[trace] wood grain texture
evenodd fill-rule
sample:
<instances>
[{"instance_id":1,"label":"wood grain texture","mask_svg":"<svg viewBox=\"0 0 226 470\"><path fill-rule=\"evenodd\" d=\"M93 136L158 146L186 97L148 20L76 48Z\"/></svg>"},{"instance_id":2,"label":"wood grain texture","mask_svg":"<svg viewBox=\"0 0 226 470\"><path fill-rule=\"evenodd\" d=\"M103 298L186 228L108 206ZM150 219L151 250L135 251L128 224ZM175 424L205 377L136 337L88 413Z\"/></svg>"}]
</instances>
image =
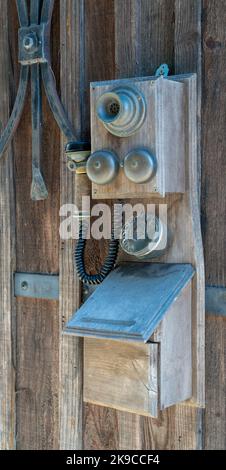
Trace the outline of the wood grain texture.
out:
<instances>
[{"instance_id":1,"label":"wood grain texture","mask_svg":"<svg viewBox=\"0 0 226 470\"><path fill-rule=\"evenodd\" d=\"M15 448L15 425L16 419L15 396L15 356L14 352L15 344L15 308L13 296L12 275L15 268L15 217L14 196L13 173L13 156L11 146L0 161L0 450L11 450ZM0 41L1 45L0 52L0 81L1 95L0 118L0 136L9 118L10 94L8 77L9 71L8 25L8 3L4 0L0 0Z\"/></svg>"},{"instance_id":2,"label":"wood grain texture","mask_svg":"<svg viewBox=\"0 0 226 470\"><path fill-rule=\"evenodd\" d=\"M59 319L57 302L17 298L17 371L16 386L17 408L17 449L54 449L58 447L58 388L59 376L58 372L59 362L58 342L59 334ZM58 246L59 240L58 231L59 195L59 151L60 141L58 128L48 107L46 98L43 97L43 120L42 169L49 193L47 201L32 202L30 198L31 174L31 122L30 99L27 99L23 115L14 140L15 161L16 221L17 232L16 237L17 261L16 270L22 272L54 274L58 272ZM14 87L16 88L18 74L17 47L17 14L13 3L10 15L11 33L10 39L13 68ZM59 77L57 36L59 28L59 12L57 6L54 11L52 33L55 38L52 49L53 65L57 81Z\"/></svg>"},{"instance_id":3,"label":"wood grain texture","mask_svg":"<svg viewBox=\"0 0 226 470\"><path fill-rule=\"evenodd\" d=\"M158 413L159 397L159 345L155 343L145 344L139 343L105 340L86 339L84 351L85 358L84 367L84 401L138 414L149 415L157 417Z\"/></svg>"},{"instance_id":4,"label":"wood grain texture","mask_svg":"<svg viewBox=\"0 0 226 470\"><path fill-rule=\"evenodd\" d=\"M162 413L162 420L155 421L151 420L144 422L144 430L145 442L148 442L148 435L153 440L148 444L160 448L170 448L193 449L202 448L203 442L203 428L202 423L204 411L183 405L174 407L167 411ZM190 183L192 187L190 195L190 201L183 201L190 209L193 220L193 240L195 240L195 252L191 244L189 249L190 255L199 262L195 264L198 266L197 276L198 284L198 292L201 297L195 301L198 306L198 318L194 319L193 330L194 331L193 342L197 354L193 368L197 375L193 377L193 382L199 397L200 404L204 405L204 390L203 386L204 380L204 315L203 305L204 293L204 278L202 254L202 247L200 233L197 192L197 175L196 171L197 165L196 156L193 161L193 168L190 168ZM178 73L194 70L200 71L200 55L196 52L200 50L200 36L201 6L200 2L175 2L175 71ZM171 200L169 211L176 209L177 204L176 200ZM195 122L195 116L192 116L190 123ZM175 251L179 249L179 244L177 248L174 246ZM186 207L182 204L181 209ZM198 331L198 338L195 337ZM173 435L173 442L170 440ZM199 325L198 329L194 325ZM183 41L180 40L182 35Z\"/></svg>"},{"instance_id":5,"label":"wood grain texture","mask_svg":"<svg viewBox=\"0 0 226 470\"><path fill-rule=\"evenodd\" d=\"M179 63L183 64L186 60L186 65L187 69L182 71L190 72L190 70L201 70L200 57L190 53L190 49L194 50L199 47L200 33L200 23L201 17L200 2L175 2L175 10L174 7L174 2L155 2L146 2L145 21L143 18L142 27L142 32L147 39L153 30L155 49L152 49L152 62L157 67L160 63L165 62L173 65L175 59L175 72L181 72ZM202 444L200 437L200 432L196 432L200 427L200 416L202 416L202 411L192 408L184 406L171 407L171 409L162 413L162 418L156 420L145 418L141 418L141 439L139 440L142 447L151 448L170 448L200 448ZM178 38L181 35L180 30L181 18L184 18L183 26L184 36L183 47L180 48L180 57L177 51ZM149 48L145 47L142 57L144 62L143 69L145 74L148 66L148 62L146 62L146 55ZM173 212L179 202L171 200L169 210ZM121 28L122 33L119 36L118 48L120 45L124 29ZM181 440L178 442L175 432L175 427ZM125 66L126 58L124 55L123 71ZM165 34L169 34L165 43ZM150 427L153 430L151 435L149 431ZM164 9L168 13L161 13ZM202 365L203 363L203 349L202 351ZM203 392L201 401L203 402ZM136 68L134 64L135 73Z\"/></svg>"},{"instance_id":6,"label":"wood grain texture","mask_svg":"<svg viewBox=\"0 0 226 470\"><path fill-rule=\"evenodd\" d=\"M82 340L69 338L62 335L62 329L74 310L80 305L80 283L74 272L73 265L73 241L67 241L61 240L60 255L60 330L60 400L59 404L60 414L60 449L82 449L82 444L82 355L83 345ZM84 0L61 0L60 5L61 31L60 43L61 57L61 93L62 101L77 133L77 138L81 139L83 119L83 105L84 95L83 90L84 68ZM62 146L60 188L60 204L80 204L80 183L83 189L83 194L89 194L89 189L84 175L76 178L74 174L68 171L64 154L65 140L62 135Z\"/></svg>"},{"instance_id":7,"label":"wood grain texture","mask_svg":"<svg viewBox=\"0 0 226 470\"><path fill-rule=\"evenodd\" d=\"M205 249L206 273L206 283L209 285L215 285L224 286L226 281L226 216L225 193L226 181L225 138L226 96L223 91L224 87L224 72L226 65L226 48L225 44L226 38L225 24L226 18L226 9L224 0L216 1L204 1L203 22L203 100L202 115L203 127L202 150L202 220Z\"/></svg>"},{"instance_id":8,"label":"wood grain texture","mask_svg":"<svg viewBox=\"0 0 226 470\"><path fill-rule=\"evenodd\" d=\"M202 222L205 252L206 272L206 283L212 285L225 286L226 274L225 244L226 236L226 214L225 197L226 179L225 152L226 142L225 129L226 97L224 91L224 72L226 65L226 33L225 29L226 13L226 4L225 0L217 1L205 1L203 3L203 36L202 40L203 52L203 91L202 114ZM225 398L225 346L226 342L225 331L225 318L211 316L211 312L207 312L206 335L206 408L205 431L205 449L226 449L226 432L225 423L226 419Z\"/></svg>"},{"instance_id":9,"label":"wood grain texture","mask_svg":"<svg viewBox=\"0 0 226 470\"><path fill-rule=\"evenodd\" d=\"M202 440L203 426L203 409L181 405L177 405L161 412L159 419L142 418L140 425L140 430L141 440L140 444L142 449L147 450L151 449L154 450L200 450L203 446Z\"/></svg>"},{"instance_id":10,"label":"wood grain texture","mask_svg":"<svg viewBox=\"0 0 226 470\"><path fill-rule=\"evenodd\" d=\"M206 334L206 362L208 366L206 369L206 404L205 427L205 449L212 450L217 450L221 449L225 450L226 446L226 427L225 423L226 407L225 397L226 381L226 318L211 316L211 312L207 317Z\"/></svg>"},{"instance_id":11,"label":"wood grain texture","mask_svg":"<svg viewBox=\"0 0 226 470\"><path fill-rule=\"evenodd\" d=\"M18 301L18 311L17 329L20 333L17 337L17 386L16 390L17 400L17 448L25 450L45 450L58 448L58 384L59 380L58 373L58 345L57 324L58 302L54 301L33 300L29 299L22 299Z\"/></svg>"},{"instance_id":12,"label":"wood grain texture","mask_svg":"<svg viewBox=\"0 0 226 470\"><path fill-rule=\"evenodd\" d=\"M186 2L161 0L157 1L143 0L139 2L135 0L129 0L123 1L115 0L115 42L116 74L117 78L144 75L151 75L161 62L166 62L171 66L175 65L177 72L201 71L200 51L201 15L201 1ZM202 444L201 424L203 412L190 406L182 405L163 412L159 420L136 417L136 426L134 426L134 415L117 412L117 418L119 437L114 441L126 443L126 448L184 448L201 448ZM177 228L175 216L178 212L179 197L168 201L173 218L174 228ZM95 424L101 426L103 421L98 420L99 408L94 406L91 411L96 414ZM203 337L202 339L201 361L203 371ZM102 442L107 447L110 443L102 438ZM86 438L87 443L93 442L93 439ZM115 421L115 414L113 413L110 418ZM178 239L177 249L182 245ZM92 427L91 434L95 433L95 428ZM132 428L134 432L126 432ZM203 404L203 391L201 401ZM186 232L186 237L191 235ZM183 256L187 257L188 251Z\"/></svg>"},{"instance_id":13,"label":"wood grain texture","mask_svg":"<svg viewBox=\"0 0 226 470\"><path fill-rule=\"evenodd\" d=\"M159 404L160 410L189 399L192 397L192 343L191 339L192 329L192 287L190 282L182 291L175 301L171 306L153 336L153 340L160 343L160 352L159 356L160 366L160 381L159 388L160 402Z\"/></svg>"},{"instance_id":14,"label":"wood grain texture","mask_svg":"<svg viewBox=\"0 0 226 470\"><path fill-rule=\"evenodd\" d=\"M84 138L90 140L90 107L89 86L90 82L98 80L107 80L115 78L115 19L114 0L85 0L85 65L84 80L82 85L85 92L84 94L83 109ZM95 444L98 448L115 448L117 439L117 412L114 410L109 410L93 405L86 405L85 408L83 432L84 438L84 447L88 449ZM87 245L86 262L89 267L91 272L99 268L101 262L106 253L106 247L92 240ZM105 418L107 412L107 418L107 426L105 426ZM91 184L89 187L89 193L91 196Z\"/></svg>"},{"instance_id":15,"label":"wood grain texture","mask_svg":"<svg viewBox=\"0 0 226 470\"><path fill-rule=\"evenodd\" d=\"M174 47L174 0L115 0L115 40L116 46L115 50L116 70L116 77L121 78L139 76L148 76L152 75L162 62L167 62L172 70L174 59L173 53Z\"/></svg>"},{"instance_id":16,"label":"wood grain texture","mask_svg":"<svg viewBox=\"0 0 226 470\"><path fill-rule=\"evenodd\" d=\"M156 69L163 61L172 64L173 60L174 38L174 26L172 20L174 13L174 2L170 1L157 1L143 0L140 2L137 0L127 0L122 2L121 0L115 0L115 46L116 68L116 78L120 78L136 76L147 76L153 74ZM143 447L142 426L147 418L141 418L137 415L136 426L134 426L134 419L132 414L117 413L118 420L119 438L119 442L126 443L126 449L135 449Z\"/></svg>"},{"instance_id":17,"label":"wood grain texture","mask_svg":"<svg viewBox=\"0 0 226 470\"><path fill-rule=\"evenodd\" d=\"M117 414L116 410L108 408L98 406L90 404L84 404L84 448L90 450L104 450L118 449L119 445L118 439L119 435L118 425Z\"/></svg>"},{"instance_id":18,"label":"wood grain texture","mask_svg":"<svg viewBox=\"0 0 226 470\"><path fill-rule=\"evenodd\" d=\"M62 0L62 28L68 21L68 34L66 44L63 33L62 47L69 49L62 55L63 93L67 109L77 106L73 121L79 130L78 137L89 138L89 99L88 86L90 81L152 74L161 63L166 62L170 65L171 73L198 72L199 106L199 120L201 115L201 3L203 3L203 82L202 123L203 127L202 186L202 215L206 263L207 283L225 285L225 170L224 156L225 122L225 95L223 91L225 76L225 0L112 0L85 0L85 42L86 55L80 54L85 73L80 72L80 82L73 78L80 66L75 57L73 46L69 42L77 40L78 15L74 18L81 1ZM58 247L56 222L58 218L58 145L52 116L46 120L46 141L45 176L49 180L54 196L49 202L30 205L29 194L31 177L29 164L31 153L28 147L30 120L30 108L28 104L15 142L16 156L16 173L18 201L17 218L19 265L35 271L39 268L45 272L58 272L57 252ZM38 343L45 375L37 375L37 369L31 363L21 376L23 390L18 390L18 409L24 421L18 425L19 448L57 447L56 428L53 432L52 423L56 423L57 377L52 370L57 368L55 358L43 361L45 351L49 353L48 338L54 345L58 334L59 319L56 305L45 302L29 302L19 299L18 304L18 321L24 338L23 329L27 335L28 327ZM202 427L203 411L190 406L181 406L164 411L158 420L151 419L86 404L83 430L85 448L102 449L150 449L199 448L202 444ZM207 402L205 447L210 448L225 448L225 440L223 393L225 351L223 335L223 320L208 316L206 340L207 356ZM63 442L75 446L81 438L81 425L77 426L73 418L77 416L78 396L73 394L78 384L71 376L64 395L71 404L70 412L63 415ZM12 60L9 79L12 101L16 91L17 61L16 39L17 31L17 16L12 8L10 12L10 43ZM68 310L76 308L80 294L79 287L75 287L71 271L65 266L65 298L71 295L71 288L76 290L75 298ZM6 357L13 372L11 346L8 341L11 329L10 315L4 316L5 333L3 345L8 347ZM5 447L13 447L13 421L9 412L7 429L3 435ZM45 382L43 388L38 382L37 391L33 388L29 400L23 386L39 378ZM94 267L100 258L100 250L95 248L95 258L92 245L88 256L89 266ZM6 0L1 0L1 35L5 33L6 24L5 19ZM10 296L11 284L7 283L4 300L8 306L4 311L12 311ZM11 376L4 374L0 379L4 381L3 393L11 389ZM9 267L8 246L1 244L4 255L4 265L8 264L9 274L13 268ZM80 349L72 345L65 349L65 360L69 362L66 352L80 354ZM28 336L24 342L32 348L30 357L35 357L35 365L39 360ZM2 189L6 183L4 161L1 161ZM6 192L1 192L1 203L10 207ZM17 376L26 363L23 353ZM81 107L80 90L83 86L84 100ZM14 407L13 400L5 409L6 413ZM62 179L63 184L71 184L71 174L68 179ZM58 31L56 27L54 41L56 49ZM43 436L47 435L46 442L40 435L40 429L44 429ZM65 76L65 70L72 71L72 77ZM41 311L42 326L37 319ZM71 258L71 246L66 257ZM20 340L18 355L23 347ZM60 313L60 321L64 314L65 308ZM50 314L51 318L47 321L44 316ZM0 54L5 56L5 51L2 47ZM1 77L6 71L1 67ZM1 113L7 108L1 105ZM25 326L22 321L23 315L26 319ZM36 320L39 332L35 331ZM175 202L171 202L173 211ZM9 228L8 218L5 223ZM85 192L87 187L83 180ZM3 211L4 223L6 215Z\"/></svg>"}]
</instances>

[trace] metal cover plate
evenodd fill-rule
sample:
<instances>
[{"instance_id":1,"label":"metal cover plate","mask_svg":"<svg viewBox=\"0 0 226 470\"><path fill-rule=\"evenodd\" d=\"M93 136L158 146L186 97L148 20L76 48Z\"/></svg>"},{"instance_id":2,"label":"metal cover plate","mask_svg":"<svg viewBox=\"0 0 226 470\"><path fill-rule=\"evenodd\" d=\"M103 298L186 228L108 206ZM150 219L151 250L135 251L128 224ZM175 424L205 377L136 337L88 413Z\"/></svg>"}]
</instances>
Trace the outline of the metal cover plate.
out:
<instances>
[{"instance_id":1,"label":"metal cover plate","mask_svg":"<svg viewBox=\"0 0 226 470\"><path fill-rule=\"evenodd\" d=\"M147 342L173 302L176 300L180 292L188 283L194 275L194 268L189 264L136 263L126 263L116 268L88 299L82 307L76 312L68 323L65 328L64 333L79 336L90 336L100 338L119 339L126 340Z\"/></svg>"}]
</instances>

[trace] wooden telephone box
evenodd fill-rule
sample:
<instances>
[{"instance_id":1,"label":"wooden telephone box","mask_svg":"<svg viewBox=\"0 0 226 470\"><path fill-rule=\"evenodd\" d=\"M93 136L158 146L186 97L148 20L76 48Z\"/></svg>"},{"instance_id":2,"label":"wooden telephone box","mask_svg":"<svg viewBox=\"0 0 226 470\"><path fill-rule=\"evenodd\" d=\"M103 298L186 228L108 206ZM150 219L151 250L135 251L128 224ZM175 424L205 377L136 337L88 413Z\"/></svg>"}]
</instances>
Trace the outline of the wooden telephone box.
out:
<instances>
[{"instance_id":1,"label":"wooden telephone box","mask_svg":"<svg viewBox=\"0 0 226 470\"><path fill-rule=\"evenodd\" d=\"M200 350L203 346L202 328L200 324L204 308L204 287L202 247L198 215L198 198L196 190L197 168L196 117L196 75L190 75L162 78L150 77L91 84L92 153L88 165L88 175L92 181L93 199L125 199L137 198L157 204L167 203L168 224L172 239L167 249L157 261L146 259L144 263L136 262L126 255L120 257L119 265L68 322L64 333L85 337L84 367L84 397L85 401L132 412L157 417L159 410L189 399L199 406L204 404L204 387L199 365ZM130 117L130 104L136 108ZM139 149L145 149L144 159ZM128 103L122 100L129 94ZM150 169L150 178L144 181ZM103 184L103 173L106 180Z\"/></svg>"}]
</instances>

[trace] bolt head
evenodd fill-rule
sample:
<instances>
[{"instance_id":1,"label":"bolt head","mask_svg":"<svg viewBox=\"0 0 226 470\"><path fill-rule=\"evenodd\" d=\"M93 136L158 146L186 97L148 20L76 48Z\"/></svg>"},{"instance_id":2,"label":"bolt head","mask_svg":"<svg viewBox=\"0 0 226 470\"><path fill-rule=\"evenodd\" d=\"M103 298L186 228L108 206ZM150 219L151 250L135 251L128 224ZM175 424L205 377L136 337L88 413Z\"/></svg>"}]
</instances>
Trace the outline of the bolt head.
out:
<instances>
[{"instance_id":1,"label":"bolt head","mask_svg":"<svg viewBox=\"0 0 226 470\"><path fill-rule=\"evenodd\" d=\"M27 52L32 53L37 49L38 45L38 39L36 34L34 33L30 33L25 36L23 40L23 47Z\"/></svg>"},{"instance_id":2,"label":"bolt head","mask_svg":"<svg viewBox=\"0 0 226 470\"><path fill-rule=\"evenodd\" d=\"M23 281L21 284L22 291L23 290L25 291L28 290L28 285L27 281Z\"/></svg>"},{"instance_id":3,"label":"bolt head","mask_svg":"<svg viewBox=\"0 0 226 470\"><path fill-rule=\"evenodd\" d=\"M76 169L76 163L73 161L68 161L67 166L70 171L75 171Z\"/></svg>"}]
</instances>

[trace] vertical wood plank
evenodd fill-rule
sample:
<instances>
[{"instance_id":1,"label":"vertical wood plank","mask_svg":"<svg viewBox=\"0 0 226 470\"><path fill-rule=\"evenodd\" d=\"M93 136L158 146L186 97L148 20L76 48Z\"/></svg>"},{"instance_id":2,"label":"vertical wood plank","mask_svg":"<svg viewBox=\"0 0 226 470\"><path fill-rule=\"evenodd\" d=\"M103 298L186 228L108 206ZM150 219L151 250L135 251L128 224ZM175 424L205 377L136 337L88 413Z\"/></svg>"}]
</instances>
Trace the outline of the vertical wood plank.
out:
<instances>
[{"instance_id":1,"label":"vertical wood plank","mask_svg":"<svg viewBox=\"0 0 226 470\"><path fill-rule=\"evenodd\" d=\"M226 408L225 394L226 384L226 319L222 317L211 316L211 314L207 315L206 334L206 361L207 365L206 372L206 405L205 428L205 449L210 450L225 450L226 446L226 428L225 424Z\"/></svg>"},{"instance_id":2,"label":"vertical wood plank","mask_svg":"<svg viewBox=\"0 0 226 470\"><path fill-rule=\"evenodd\" d=\"M85 404L84 409L84 448L90 450L105 450L118 449L119 445L118 440L119 433L118 428L118 424L117 415L115 410L90 404Z\"/></svg>"},{"instance_id":3,"label":"vertical wood plank","mask_svg":"<svg viewBox=\"0 0 226 470\"><path fill-rule=\"evenodd\" d=\"M208 1L204 0L203 21L203 106L202 120L203 122L202 155L202 216L206 266L206 283L209 285L217 285L224 286L226 282L226 248L225 244L226 236L226 208L225 204L226 190L225 178L226 170L225 148L226 142L225 130L226 110L226 94L224 93L225 79L226 55L226 31L225 27L226 17L226 4L225 0L220 0Z\"/></svg>"},{"instance_id":4,"label":"vertical wood plank","mask_svg":"<svg viewBox=\"0 0 226 470\"><path fill-rule=\"evenodd\" d=\"M117 78L137 76L148 76L152 75L162 62L168 62L172 72L174 59L173 53L174 43L174 0L115 0L115 20L116 54L116 68Z\"/></svg>"},{"instance_id":5,"label":"vertical wood plank","mask_svg":"<svg viewBox=\"0 0 226 470\"><path fill-rule=\"evenodd\" d=\"M193 316L193 389L196 389L196 395L198 403L204 404L205 400L204 387L205 366L204 353L204 346L205 342L204 338L205 316L203 307L204 287L203 283L204 275L204 268L202 259L202 246L200 220L200 209L198 199L200 184L201 155L200 151L201 131L201 34L201 1L192 1L188 3L184 0L181 1L177 0L175 6L175 69L176 73L197 72L197 115L198 122L197 135L197 160L196 165L198 172L198 177L194 168L193 177L195 190L189 202L191 209L193 227L193 231L195 235L194 252L194 256L196 260L201 260L197 264L197 291L195 295L197 298L197 307Z\"/></svg>"},{"instance_id":6,"label":"vertical wood plank","mask_svg":"<svg viewBox=\"0 0 226 470\"><path fill-rule=\"evenodd\" d=\"M125 1L115 0L115 36L116 64L117 78L129 76L148 75L154 74L155 70L161 63L165 62L172 65L174 58L173 54L174 50L174 1L163 0L127 0ZM167 411L162 414L162 426L159 425L159 420L137 416L136 421L136 426L134 427L134 418L132 414L118 413L119 442L125 444L127 449L151 448L159 442L163 432L167 433L171 422L168 420ZM155 444L150 438L149 427L153 428L152 435L154 438Z\"/></svg>"},{"instance_id":7,"label":"vertical wood plank","mask_svg":"<svg viewBox=\"0 0 226 470\"><path fill-rule=\"evenodd\" d=\"M14 187L12 156L11 147L5 154L0 162L0 450L9 450L15 448L15 366L14 358L15 322L15 308L13 297L12 283L13 279L12 274L15 268L15 248ZM8 121L9 115L10 92L9 87L9 59L8 36L8 3L4 0L0 0L0 41L1 45L0 52L0 79L1 95L0 118L0 135Z\"/></svg>"},{"instance_id":8,"label":"vertical wood plank","mask_svg":"<svg viewBox=\"0 0 226 470\"><path fill-rule=\"evenodd\" d=\"M198 171L198 190L199 196L201 189L201 112L202 90L202 31L201 27L202 11L202 2L193 0L189 2L185 0L176 0L175 7L175 73L190 73L195 72L197 75L197 115L198 137L198 159L197 163Z\"/></svg>"},{"instance_id":9,"label":"vertical wood plank","mask_svg":"<svg viewBox=\"0 0 226 470\"><path fill-rule=\"evenodd\" d=\"M204 302L204 269L202 257L202 246L200 222L200 211L198 198L200 193L201 167L201 127L202 73L202 55L201 36L202 2L194 0L189 2L176 0L175 5L175 73L179 73L196 72L197 76L197 160L196 164L197 172L193 168L194 192L190 200L191 213L193 221L193 231L195 235L194 257L197 261L197 291L193 299L196 304L195 313L193 317L193 385L198 403L203 406L205 403L205 359L204 355L205 337L205 314L203 306ZM203 427L204 409L200 408L196 408L192 410L187 407L182 408L185 417L181 420L179 418L184 415L179 413L177 421L179 424L181 433L190 425L189 437L190 441L193 435L193 449L199 449L203 448L203 439L204 431Z\"/></svg>"},{"instance_id":10,"label":"vertical wood plank","mask_svg":"<svg viewBox=\"0 0 226 470\"><path fill-rule=\"evenodd\" d=\"M16 386L17 408L17 449L38 450L56 449L59 445L58 432L58 413L59 355L59 326L58 303L44 300L17 298L17 369ZM21 272L58 274L58 246L59 242L58 229L59 197L59 150L60 144L59 131L44 95L43 100L43 116L42 169L49 193L49 198L45 201L33 202L30 198L31 172L31 122L30 99L27 99L23 115L14 140L15 164L16 204L16 227L17 271ZM11 36L11 50L13 65L13 77L16 89L18 67L17 46L17 15L14 1L10 12ZM59 77L58 56L58 42L59 12L56 1L52 26L52 49L53 67L58 81Z\"/></svg>"},{"instance_id":11,"label":"vertical wood plank","mask_svg":"<svg viewBox=\"0 0 226 470\"><path fill-rule=\"evenodd\" d=\"M84 80L83 85L84 89L83 104L84 113L83 116L83 134L86 139L90 140L90 122L89 83L96 80L115 79L115 47L114 0L85 0L84 22L85 28L85 49ZM84 441L84 445L86 449L94 448L103 449L117 448L118 444L117 421L117 411L86 404L84 414L84 424L83 429ZM87 245L87 266L95 271L100 265L105 254L105 247L99 243L92 240ZM91 185L89 185L88 193L91 194ZM80 186L83 193L84 191L82 183Z\"/></svg>"},{"instance_id":12,"label":"vertical wood plank","mask_svg":"<svg viewBox=\"0 0 226 470\"><path fill-rule=\"evenodd\" d=\"M163 450L194 450L202 448L203 411L191 406L178 405L177 407L172 407L161 413L158 420L151 420L145 417L142 421L142 428L141 432L142 440L142 449Z\"/></svg>"},{"instance_id":13,"label":"vertical wood plank","mask_svg":"<svg viewBox=\"0 0 226 470\"><path fill-rule=\"evenodd\" d=\"M178 405L162 412L159 420L149 420L146 418L142 420L143 428L143 441L142 445L146 448L167 449L198 449L202 448L203 435L203 410L183 404L184 405ZM200 41L201 29L201 2L192 1L190 2L176 0L175 5L175 36L174 40L175 56L175 73L179 73L196 71L200 74L201 66ZM198 350L199 363L203 371L204 362L203 357L203 345L201 350ZM200 325L203 325L203 311L202 316ZM197 207L195 217L198 222ZM201 396L203 397L202 389L200 384ZM194 338L195 342L196 345L196 338Z\"/></svg>"},{"instance_id":14,"label":"vertical wood plank","mask_svg":"<svg viewBox=\"0 0 226 470\"><path fill-rule=\"evenodd\" d=\"M217 0L211 1L203 0L203 95L202 118L203 127L202 136L202 221L205 251L206 271L206 284L225 286L226 276L225 242L226 238L226 208L225 204L226 192L225 176L226 172L225 154L226 138L225 131L226 109L226 96L224 92L225 82L226 52L226 32L225 28L226 16L226 0ZM225 401L225 374L226 354L225 318L211 316L211 312L208 312L206 327L206 406L205 429L205 449L226 449L226 439L225 418L226 414Z\"/></svg>"},{"instance_id":15,"label":"vertical wood plank","mask_svg":"<svg viewBox=\"0 0 226 470\"><path fill-rule=\"evenodd\" d=\"M60 399L59 403L60 417L60 449L81 449L83 445L82 432L82 366L83 340L62 335L62 328L72 314L80 305L80 284L74 272L73 265L73 241L67 241L61 240L60 253L60 346ZM83 137L82 128L83 124L84 78L84 66L85 62L84 49L85 34L84 11L84 0L61 0L60 5L61 31L60 39L61 61L61 95L62 101L77 133L77 139ZM68 171L64 154L65 139L62 135L62 150L60 184L60 204L80 204L80 183L84 194L89 194L89 188L84 176L76 178L74 174Z\"/></svg>"},{"instance_id":16,"label":"vertical wood plank","mask_svg":"<svg viewBox=\"0 0 226 470\"><path fill-rule=\"evenodd\" d=\"M186 60L187 72L200 70L200 56L194 57L186 45L192 43L191 49L194 50L199 45L200 37L200 27L201 11L199 2L189 2L147 1L138 2L134 1L122 2L116 0L116 12L115 16L116 26L116 55L117 73L120 78L120 63L122 68L122 76L140 74L148 74L153 73L159 64L165 62L172 66L176 60L175 69L179 72ZM140 424L137 431L142 436L137 440L139 445L146 448L157 448L161 449L170 448L200 448L201 444L200 434L196 430L201 428L202 412L191 407L177 406L163 412L159 420L140 418ZM174 54L175 40L178 41L177 36L181 35L180 28L180 22L183 15L186 28L184 39L184 47ZM132 60L126 49L120 46L125 43L127 37L131 48L131 37L136 52L132 68L131 64ZM129 37L124 23L132 27ZM136 12L136 19L129 17L129 11ZM128 429L131 417L127 416ZM138 24L138 28L134 28L134 20ZM133 27L137 34L134 40ZM186 59L182 59L182 49ZM131 449L133 444L131 439L130 445ZM174 28L174 19L177 23ZM155 68L151 70L150 64ZM177 429L178 440L175 431ZM189 54L185 52L189 50Z\"/></svg>"},{"instance_id":17,"label":"vertical wood plank","mask_svg":"<svg viewBox=\"0 0 226 470\"><path fill-rule=\"evenodd\" d=\"M29 299L21 299L17 304L17 329L19 333L17 336L17 387L16 391L17 397L17 448L20 450L52 450L58 448L58 385L59 381L58 372L58 359L59 353L58 334L58 303L54 301L33 300Z\"/></svg>"}]
</instances>

